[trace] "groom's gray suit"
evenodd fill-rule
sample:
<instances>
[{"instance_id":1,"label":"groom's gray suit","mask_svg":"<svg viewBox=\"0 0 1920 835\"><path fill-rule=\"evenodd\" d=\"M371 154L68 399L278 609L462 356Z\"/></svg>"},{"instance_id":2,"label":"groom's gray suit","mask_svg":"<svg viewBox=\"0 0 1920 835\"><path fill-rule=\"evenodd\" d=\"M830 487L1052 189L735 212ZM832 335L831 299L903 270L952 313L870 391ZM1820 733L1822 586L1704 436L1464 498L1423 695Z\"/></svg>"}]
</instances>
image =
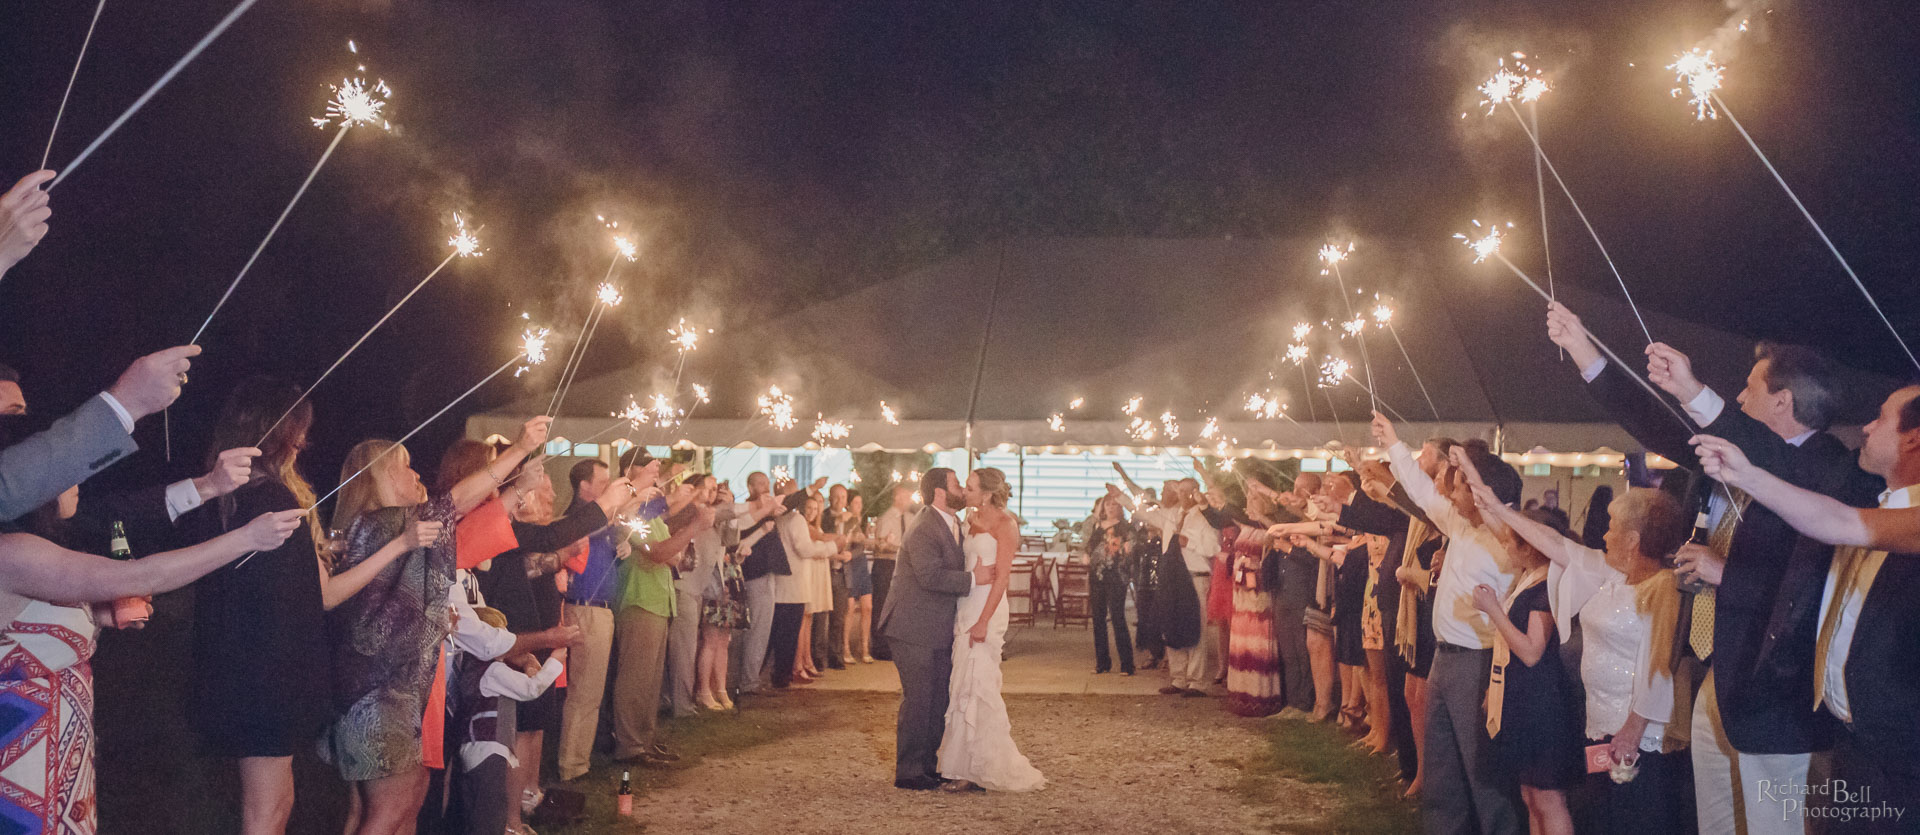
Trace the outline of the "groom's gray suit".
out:
<instances>
[{"instance_id":1,"label":"groom's gray suit","mask_svg":"<svg viewBox=\"0 0 1920 835\"><path fill-rule=\"evenodd\" d=\"M940 512L927 509L919 513L898 554L894 581L877 627L890 643L903 693L897 725L896 781L920 778L938 779L937 758L948 703L957 601L974 587L974 575L966 569L961 541Z\"/></svg>"}]
</instances>

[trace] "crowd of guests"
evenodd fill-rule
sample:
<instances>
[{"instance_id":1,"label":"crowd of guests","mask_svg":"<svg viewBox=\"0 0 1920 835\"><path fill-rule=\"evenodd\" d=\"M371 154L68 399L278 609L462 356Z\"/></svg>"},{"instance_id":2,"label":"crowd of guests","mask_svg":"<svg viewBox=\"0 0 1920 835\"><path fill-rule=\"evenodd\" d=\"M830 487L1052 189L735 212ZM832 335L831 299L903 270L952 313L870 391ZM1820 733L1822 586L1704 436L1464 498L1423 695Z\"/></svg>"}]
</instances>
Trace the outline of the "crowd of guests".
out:
<instances>
[{"instance_id":1,"label":"crowd of guests","mask_svg":"<svg viewBox=\"0 0 1920 835\"><path fill-rule=\"evenodd\" d=\"M1735 405L1699 382L1686 355L1662 343L1648 346L1645 378L1679 406L1672 409L1603 357L1569 309L1549 309L1548 338L1570 358L1595 399L1647 449L1680 465L1652 485L1597 489L1577 531L1553 491L1522 504L1522 478L1482 441L1438 437L1408 443L1377 413L1371 431L1386 460L1354 460L1340 473L1301 473L1285 486L1229 470L1144 489L1121 473L1080 528L1089 569L1096 674L1166 666L1165 695L1199 699L1224 690L1226 707L1240 715L1339 723L1371 754L1395 754L1408 796L1418 796L1427 832L1793 833L1835 831L1920 832L1920 608L1910 604L1920 587L1920 513L1911 511L1920 479L1920 384L1888 395L1857 453L1828 432L1847 396L1838 366L1808 348L1763 342ZM1131 631L1125 612L1130 589L1138 620Z\"/></svg>"}]
</instances>

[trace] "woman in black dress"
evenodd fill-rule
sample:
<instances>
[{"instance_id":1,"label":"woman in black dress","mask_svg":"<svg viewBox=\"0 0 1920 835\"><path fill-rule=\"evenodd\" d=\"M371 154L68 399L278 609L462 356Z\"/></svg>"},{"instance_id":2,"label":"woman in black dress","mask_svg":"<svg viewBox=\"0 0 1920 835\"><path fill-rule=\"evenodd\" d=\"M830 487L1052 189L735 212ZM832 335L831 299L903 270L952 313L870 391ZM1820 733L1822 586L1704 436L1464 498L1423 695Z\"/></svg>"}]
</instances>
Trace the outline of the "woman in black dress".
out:
<instances>
[{"instance_id":1,"label":"woman in black dress","mask_svg":"<svg viewBox=\"0 0 1920 835\"><path fill-rule=\"evenodd\" d=\"M1516 537L1506 545L1520 572L1512 590L1504 594L1485 584L1474 587L1473 606L1487 615L1497 631L1494 664L1500 667L1503 646L1508 657L1488 692L1489 717L1499 708L1498 728L1489 720L1494 757L1517 776L1529 814L1530 832L1548 835L1571 835L1574 830L1565 795L1585 778L1582 733L1572 708L1575 696L1562 669L1556 624L1549 605L1546 556ZM1542 511L1527 511L1528 517L1547 518Z\"/></svg>"},{"instance_id":2,"label":"woman in black dress","mask_svg":"<svg viewBox=\"0 0 1920 835\"><path fill-rule=\"evenodd\" d=\"M350 571L329 577L329 555L315 546L326 541L310 515L309 522L278 548L238 560L207 575L195 585L193 661L201 689L189 703L189 719L210 755L238 759L242 790L243 833L284 832L295 802L291 757L297 749L309 749L330 717L329 665L314 662L331 654L322 614L366 585L386 565L419 543L439 537L439 523L416 523L375 556ZM230 394L213 433L209 462L223 450L259 445L248 484L191 515L191 523L202 539L244 526L261 513L311 507L315 494L296 467L312 421L312 405L299 401L299 389L279 381L256 377L241 384Z\"/></svg>"}]
</instances>

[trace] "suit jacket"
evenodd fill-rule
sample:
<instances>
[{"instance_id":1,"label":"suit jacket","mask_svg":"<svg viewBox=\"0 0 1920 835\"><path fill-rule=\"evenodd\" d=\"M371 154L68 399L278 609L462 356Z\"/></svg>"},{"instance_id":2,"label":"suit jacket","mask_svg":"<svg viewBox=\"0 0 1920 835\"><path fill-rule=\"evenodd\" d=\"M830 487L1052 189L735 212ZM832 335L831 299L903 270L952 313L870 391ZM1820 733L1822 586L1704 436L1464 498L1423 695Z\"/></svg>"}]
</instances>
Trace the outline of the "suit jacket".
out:
<instances>
[{"instance_id":1,"label":"suit jacket","mask_svg":"<svg viewBox=\"0 0 1920 835\"><path fill-rule=\"evenodd\" d=\"M1813 651L1820 600L1833 549L1802 537L1774 513L1757 503L1748 505L1733 535L1715 604L1713 671L1723 726L1734 748L1748 754L1808 753L1830 747L1834 726L1828 713L1811 711ZM1789 482L1860 506L1871 506L1876 493L1854 463L1854 454L1829 433L1817 433L1796 448L1730 403L1704 431L1736 443L1756 465ZM1698 474L1699 462L1687 440L1689 431L1611 362L1589 386L1604 405L1643 446ZM1676 640L1688 634L1684 626L1676 629Z\"/></svg>"},{"instance_id":2,"label":"suit jacket","mask_svg":"<svg viewBox=\"0 0 1920 835\"><path fill-rule=\"evenodd\" d=\"M1848 700L1856 742L1872 757L1887 766L1920 764L1920 607L1913 604L1920 596L1920 554L1891 554L1885 559L1861 607L1844 669Z\"/></svg>"},{"instance_id":3,"label":"suit jacket","mask_svg":"<svg viewBox=\"0 0 1920 835\"><path fill-rule=\"evenodd\" d=\"M961 542L948 527L940 513L931 511L918 514L897 557L895 574L877 627L888 640L932 647L948 645L953 641L958 598L967 595L974 586L973 573L967 570Z\"/></svg>"},{"instance_id":4,"label":"suit jacket","mask_svg":"<svg viewBox=\"0 0 1920 835\"><path fill-rule=\"evenodd\" d=\"M35 434L0 452L0 521L12 521L42 506L138 448L109 404L96 395L43 431Z\"/></svg>"}]
</instances>

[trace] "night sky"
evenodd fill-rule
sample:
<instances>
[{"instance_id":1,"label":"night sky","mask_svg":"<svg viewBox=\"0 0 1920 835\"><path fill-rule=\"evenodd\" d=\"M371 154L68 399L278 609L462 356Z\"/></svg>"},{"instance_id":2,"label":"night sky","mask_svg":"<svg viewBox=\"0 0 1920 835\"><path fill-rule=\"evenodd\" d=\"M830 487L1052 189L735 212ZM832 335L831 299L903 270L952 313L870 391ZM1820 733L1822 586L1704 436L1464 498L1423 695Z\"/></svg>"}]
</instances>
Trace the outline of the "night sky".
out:
<instances>
[{"instance_id":1,"label":"night sky","mask_svg":"<svg viewBox=\"0 0 1920 835\"><path fill-rule=\"evenodd\" d=\"M486 256L455 263L322 387L309 476L324 484L348 444L405 430L513 354L524 311L570 338L612 253L596 214L637 232L644 256L618 273L629 298L597 335L584 375L670 353L662 331L682 315L714 326L737 347L778 314L869 285L1006 236L1289 237L1337 233L1366 239L1440 242L1475 216L1538 225L1530 151L1507 114L1485 117L1470 92L1501 53L1525 50L1558 86L1539 112L1544 142L1644 305L1719 329L1822 345L1855 366L1900 375L1904 358L1727 120L1696 123L1662 67L1728 19L1722 2L1125 3L467 2L264 0L54 192L52 234L0 284L0 359L22 369L35 411L57 414L108 383L132 356L187 340L331 138L307 123L357 59L392 85L394 133L353 130L210 331L187 393L173 411L174 467L160 464L160 421L142 424L143 455L112 473L120 480L189 473L203 457L206 426L233 381L264 371L307 383L443 256L453 210L481 226ZM1920 296L1911 289L1920 209L1920 22L1910 1L1773 4L1731 60L1725 97L1906 334L1920 337ZM101 20L51 157L62 166L230 7L226 0L112 0ZM15 3L0 34L0 175L9 183L36 165L93 3ZM1570 210L1554 199L1555 275L1594 293L1618 292ZM540 390L553 369L498 383L471 402L476 410ZM426 467L462 425L456 413L414 444ZM712 414L741 413L752 392L736 385Z\"/></svg>"}]
</instances>

